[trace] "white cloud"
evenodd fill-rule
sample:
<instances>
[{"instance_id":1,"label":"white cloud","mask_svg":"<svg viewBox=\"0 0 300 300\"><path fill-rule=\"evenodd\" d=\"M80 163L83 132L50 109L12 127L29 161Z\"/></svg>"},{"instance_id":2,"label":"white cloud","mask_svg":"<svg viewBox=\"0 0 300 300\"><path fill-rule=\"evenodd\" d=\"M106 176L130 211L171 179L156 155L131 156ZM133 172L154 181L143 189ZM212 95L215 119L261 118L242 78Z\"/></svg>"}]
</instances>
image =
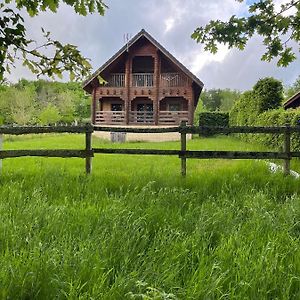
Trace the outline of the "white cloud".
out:
<instances>
[{"instance_id":1,"label":"white cloud","mask_svg":"<svg viewBox=\"0 0 300 300\"><path fill-rule=\"evenodd\" d=\"M166 33L171 30L174 26L175 20L175 19L171 17L167 19L166 19L164 23L165 23L165 30L164 32Z\"/></svg>"}]
</instances>

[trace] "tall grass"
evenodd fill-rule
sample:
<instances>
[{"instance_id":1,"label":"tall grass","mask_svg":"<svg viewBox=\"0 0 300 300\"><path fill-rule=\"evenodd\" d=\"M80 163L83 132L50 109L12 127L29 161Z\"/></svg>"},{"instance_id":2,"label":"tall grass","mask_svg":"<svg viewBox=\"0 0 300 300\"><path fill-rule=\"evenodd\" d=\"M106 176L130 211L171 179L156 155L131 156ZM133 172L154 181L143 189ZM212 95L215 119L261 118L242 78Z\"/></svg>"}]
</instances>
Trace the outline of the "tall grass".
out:
<instances>
[{"instance_id":1,"label":"tall grass","mask_svg":"<svg viewBox=\"0 0 300 300\"><path fill-rule=\"evenodd\" d=\"M300 187L298 180L269 172L265 164L259 161L238 161L194 160L188 161L188 175L186 179L180 178L180 159L173 157L99 155L93 159L93 174L85 177L83 159L54 159L24 158L4 161L3 173L0 179L0 299L233 299L300 299L300 245L299 241ZM63 147L82 147L83 136L52 136L29 139L18 138L6 143L6 148ZM217 147L221 150L236 148L252 150L250 146L228 138L212 138L191 141L188 145L192 149ZM131 143L125 147L155 147L177 149L179 143L152 144ZM94 141L100 146L112 146L99 141Z\"/></svg>"}]
</instances>

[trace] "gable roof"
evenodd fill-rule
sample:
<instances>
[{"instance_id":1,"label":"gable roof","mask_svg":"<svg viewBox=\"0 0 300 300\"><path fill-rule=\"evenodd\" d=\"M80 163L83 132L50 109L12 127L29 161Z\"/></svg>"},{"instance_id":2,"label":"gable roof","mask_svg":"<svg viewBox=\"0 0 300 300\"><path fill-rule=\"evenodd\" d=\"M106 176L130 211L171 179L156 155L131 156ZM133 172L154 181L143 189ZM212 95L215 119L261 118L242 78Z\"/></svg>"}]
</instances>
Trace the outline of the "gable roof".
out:
<instances>
[{"instance_id":1,"label":"gable roof","mask_svg":"<svg viewBox=\"0 0 300 300\"><path fill-rule=\"evenodd\" d=\"M300 105L300 91L298 92L286 101L283 105L285 109L299 107Z\"/></svg>"},{"instance_id":2,"label":"gable roof","mask_svg":"<svg viewBox=\"0 0 300 300\"><path fill-rule=\"evenodd\" d=\"M204 85L203 82L192 73L158 42L147 32L143 29L138 33L126 44L115 54L106 62L90 76L87 80L83 82L83 87L84 89L112 63L126 51L142 37L144 37L147 39L155 46L168 58L175 64L189 77L202 89Z\"/></svg>"}]
</instances>

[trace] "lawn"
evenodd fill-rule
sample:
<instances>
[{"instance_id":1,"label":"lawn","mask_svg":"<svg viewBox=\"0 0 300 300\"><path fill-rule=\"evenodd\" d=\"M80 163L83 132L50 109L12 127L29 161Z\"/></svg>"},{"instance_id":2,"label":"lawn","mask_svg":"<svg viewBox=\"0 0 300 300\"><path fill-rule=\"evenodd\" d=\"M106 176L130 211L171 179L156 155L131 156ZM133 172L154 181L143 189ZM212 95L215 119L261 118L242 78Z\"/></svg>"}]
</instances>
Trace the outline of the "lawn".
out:
<instances>
[{"instance_id":1,"label":"lawn","mask_svg":"<svg viewBox=\"0 0 300 300\"><path fill-rule=\"evenodd\" d=\"M4 161L0 185L0 299L239 299L300 299L300 244L299 240L300 190L299 180L277 173L271 174L263 161L189 160L186 179L180 177L180 160L176 157L108 155L96 155L93 161L93 170L90 176L84 175L84 159L30 158L9 159ZM36 136L7 138L4 144L4 149L65 148L84 148L84 135L42 135ZM189 140L187 149L218 150L258 150L261 146L248 144L228 137ZM179 142L163 143L127 143L125 147L179 149ZM92 145L102 147L124 147L120 144L112 144L95 139Z\"/></svg>"}]
</instances>

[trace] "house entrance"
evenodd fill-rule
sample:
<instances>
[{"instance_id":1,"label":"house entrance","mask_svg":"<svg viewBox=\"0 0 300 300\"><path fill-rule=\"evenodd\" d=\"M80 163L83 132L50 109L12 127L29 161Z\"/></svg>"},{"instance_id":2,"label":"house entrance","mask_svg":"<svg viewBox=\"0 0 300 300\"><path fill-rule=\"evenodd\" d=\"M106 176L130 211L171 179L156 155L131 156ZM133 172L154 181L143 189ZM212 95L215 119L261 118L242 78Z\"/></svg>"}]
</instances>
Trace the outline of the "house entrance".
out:
<instances>
[{"instance_id":1,"label":"house entrance","mask_svg":"<svg viewBox=\"0 0 300 300\"><path fill-rule=\"evenodd\" d=\"M140 123L152 123L153 121L153 104L139 103L141 104L137 104L137 122Z\"/></svg>"},{"instance_id":2,"label":"house entrance","mask_svg":"<svg viewBox=\"0 0 300 300\"><path fill-rule=\"evenodd\" d=\"M132 107L131 116L132 114L131 122L136 123L147 123L145 124L153 123L154 119L153 118L153 103L150 98L144 97L136 97L132 102L131 109Z\"/></svg>"}]
</instances>

